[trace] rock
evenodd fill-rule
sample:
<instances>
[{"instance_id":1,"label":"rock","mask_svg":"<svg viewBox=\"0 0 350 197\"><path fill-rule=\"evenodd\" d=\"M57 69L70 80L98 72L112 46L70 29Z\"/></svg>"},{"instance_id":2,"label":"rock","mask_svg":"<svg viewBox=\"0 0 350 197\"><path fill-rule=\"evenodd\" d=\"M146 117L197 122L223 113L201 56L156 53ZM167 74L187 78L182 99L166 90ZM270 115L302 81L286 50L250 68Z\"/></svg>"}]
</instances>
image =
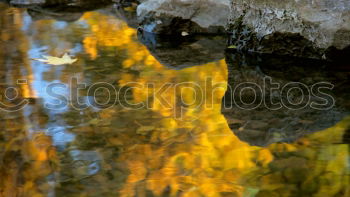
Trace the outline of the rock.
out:
<instances>
[{"instance_id":1,"label":"rock","mask_svg":"<svg viewBox=\"0 0 350 197\"><path fill-rule=\"evenodd\" d=\"M230 0L145 0L137 7L137 13L138 19L144 30L150 32L164 34L181 34L182 32L193 33L224 33L224 27L227 26L228 18L230 11Z\"/></svg>"},{"instance_id":2,"label":"rock","mask_svg":"<svg viewBox=\"0 0 350 197\"><path fill-rule=\"evenodd\" d=\"M247 50L252 50L265 53L276 53L284 55L288 55L317 58L322 58L333 59L330 51L337 50L343 50L350 46L350 1L346 0L340 0L336 1L330 0L282 0L232 0L232 7L230 19L230 29L233 33L232 44L247 46Z\"/></svg>"},{"instance_id":3,"label":"rock","mask_svg":"<svg viewBox=\"0 0 350 197\"><path fill-rule=\"evenodd\" d=\"M166 34L179 35L183 32L194 33L225 33L225 29L231 33L230 44L237 46L239 50L253 51L257 52L264 53L333 60L344 57L347 57L350 53L350 1L346 0L335 1L331 0L229 0L143 0L137 9L137 16L143 30L160 34Z\"/></svg>"}]
</instances>

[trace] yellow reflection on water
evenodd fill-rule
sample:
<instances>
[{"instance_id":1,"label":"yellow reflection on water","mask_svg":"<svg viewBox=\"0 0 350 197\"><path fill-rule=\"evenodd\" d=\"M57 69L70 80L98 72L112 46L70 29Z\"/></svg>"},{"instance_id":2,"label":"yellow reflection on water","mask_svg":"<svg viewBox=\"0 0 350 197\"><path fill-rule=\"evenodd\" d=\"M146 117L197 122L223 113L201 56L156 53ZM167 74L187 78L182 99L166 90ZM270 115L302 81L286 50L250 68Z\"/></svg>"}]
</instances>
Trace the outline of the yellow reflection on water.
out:
<instances>
[{"instance_id":1,"label":"yellow reflection on water","mask_svg":"<svg viewBox=\"0 0 350 197\"><path fill-rule=\"evenodd\" d=\"M161 96L172 106L164 107L163 103L157 100L150 105L150 110L161 116L154 124L143 125L141 122L135 137L149 136L150 142L142 144L134 144L131 151L127 151L121 155L120 161L127 163L130 173L121 191L122 196L142 196L143 191L137 188L142 187L160 196L168 187L172 188L170 192L173 196L181 190L183 196L218 196L224 192L241 195L244 189L238 183L240 174L255 166L253 158L256 147L251 147L234 136L228 126L224 117L221 113L221 101L227 87L227 66L224 60L181 70L170 70L160 64L143 45L135 41L136 30L128 27L122 22L115 22L114 18L90 12L83 17L91 26L91 34L83 40L85 49L93 60L98 54L98 47L116 47L121 50L126 50L128 55L123 62L123 67L134 69L140 72L138 76L134 76L127 73L121 73L120 85L136 82L147 88L147 84L153 84L154 89L133 89L133 98L135 103L144 101L166 83L185 84L179 87L172 86ZM203 91L203 95L196 95L190 87L197 84ZM185 103L193 103L184 109L176 102L182 96ZM272 159L268 152L260 156L266 162ZM221 85L215 89L214 86L206 87L208 80L213 84ZM155 148L152 144L156 142L162 145ZM118 24L112 28L111 24ZM180 110L180 117L176 117ZM203 96L203 100L197 98Z\"/></svg>"},{"instance_id":2,"label":"yellow reflection on water","mask_svg":"<svg viewBox=\"0 0 350 197\"><path fill-rule=\"evenodd\" d=\"M149 134L151 139L165 145L153 149L152 143L135 145L134 150L121 157L131 158L127 162L131 173L128 177L122 191L123 196L133 196L137 190L138 185L142 182L147 190L153 191L157 195L161 195L168 187L172 188L170 192L173 196L181 190L183 196L219 196L222 191L240 195L244 189L238 184L239 174L253 167L252 152L257 149L239 141L232 133L228 127L225 119L221 113L221 100L225 92L225 88L215 91L213 104L210 108L206 107L205 102L188 106L181 112L181 118L177 118L176 114L182 106L177 106L175 101L182 94L186 95L185 102L195 101L196 97L190 92L186 92L187 88L182 91L171 90L176 87L171 87L169 91L165 92L163 97L173 105L170 109L164 109L160 102L155 102L150 109L164 118L159 123L164 127L151 129L141 134L145 135ZM144 83L155 83L156 88L168 82L179 83L190 82L199 85L204 91L206 79L211 79L213 83L226 84L227 73L225 61L221 61L178 71L168 70L163 67L149 71L141 71L138 81ZM149 94L137 90L135 99L139 101L138 95ZM133 157L134 152L144 152L137 157ZM155 168L149 168L148 165L155 165ZM204 98L208 100L212 97L206 96Z\"/></svg>"}]
</instances>

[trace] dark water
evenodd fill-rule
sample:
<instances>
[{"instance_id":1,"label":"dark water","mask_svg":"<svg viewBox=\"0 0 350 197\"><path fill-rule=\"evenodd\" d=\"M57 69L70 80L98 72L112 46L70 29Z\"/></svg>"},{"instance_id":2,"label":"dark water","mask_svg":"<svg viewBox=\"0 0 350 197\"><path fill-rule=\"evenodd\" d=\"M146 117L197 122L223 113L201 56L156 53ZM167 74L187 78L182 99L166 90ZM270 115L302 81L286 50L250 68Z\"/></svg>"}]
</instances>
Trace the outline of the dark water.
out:
<instances>
[{"instance_id":1,"label":"dark water","mask_svg":"<svg viewBox=\"0 0 350 197\"><path fill-rule=\"evenodd\" d=\"M341 103L326 113L306 114L283 114L271 112L222 110L222 101L228 86L236 80L249 80L249 76L260 76L259 69L248 67L250 63L238 57L226 57L222 54L216 54L215 43L221 42L220 38L201 39L197 41L186 40L180 48L170 44L158 46L150 37L140 38L143 43L149 43L148 48L139 41L137 31L106 9L83 13L70 22L38 17L29 16L25 9L13 8L0 3L0 84L2 105L15 106L22 99L27 99L30 103L17 111L0 110L0 196L8 197L21 196L29 197L52 196L172 196L197 197L242 196L246 197L263 196L350 196L350 176L349 135L350 119L344 109L348 109L347 88L338 88L335 94ZM73 64L56 66L32 60L47 55L60 57L67 52L79 60ZM115 105L108 97L116 96L115 92L97 91L94 98L88 89L101 82L110 83L122 96ZM54 91L61 96L67 96L69 105L57 106L58 102L45 88L54 83L61 83ZM330 77L314 76L314 78L329 79L340 87L349 82L343 71L337 72ZM275 69L271 75L282 81L297 80L294 73L292 78ZM8 87L15 87L18 94L15 100L3 97ZM79 103L88 105L79 105L69 92L79 87ZM164 84L171 84L163 93L160 101L156 94ZM267 127L276 127L280 132L267 132ZM200 95L194 93L195 87L203 90ZM317 132L302 134L305 128ZM243 64L235 71L236 60ZM299 132L283 132L303 127ZM260 138L268 139L266 143L259 143ZM260 130L266 131L270 136L262 135ZM105 103L108 107L101 107L97 103ZM266 120L277 120L276 125ZM127 91L124 87L135 87ZM307 77L300 77L307 83ZM215 87L207 84L220 84ZM48 103L56 106L47 107ZM304 128L305 124L313 125Z\"/></svg>"}]
</instances>

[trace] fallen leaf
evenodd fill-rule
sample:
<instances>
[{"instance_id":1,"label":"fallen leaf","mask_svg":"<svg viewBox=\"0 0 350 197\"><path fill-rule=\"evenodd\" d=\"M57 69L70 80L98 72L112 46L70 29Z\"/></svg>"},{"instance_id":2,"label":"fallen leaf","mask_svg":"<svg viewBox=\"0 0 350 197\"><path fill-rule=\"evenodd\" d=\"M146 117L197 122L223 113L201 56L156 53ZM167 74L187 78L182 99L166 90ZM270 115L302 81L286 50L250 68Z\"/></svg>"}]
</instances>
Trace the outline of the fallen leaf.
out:
<instances>
[{"instance_id":1,"label":"fallen leaf","mask_svg":"<svg viewBox=\"0 0 350 197\"><path fill-rule=\"evenodd\" d=\"M77 58L73 59L66 53L60 58L61 57L47 56L43 56L45 55L41 56L46 59L33 58L35 59L32 60L34 60L46 63L46 64L57 65L72 64L77 61Z\"/></svg>"},{"instance_id":2,"label":"fallen leaf","mask_svg":"<svg viewBox=\"0 0 350 197\"><path fill-rule=\"evenodd\" d=\"M236 49L238 47L234 45L230 45L228 48L232 49Z\"/></svg>"}]
</instances>

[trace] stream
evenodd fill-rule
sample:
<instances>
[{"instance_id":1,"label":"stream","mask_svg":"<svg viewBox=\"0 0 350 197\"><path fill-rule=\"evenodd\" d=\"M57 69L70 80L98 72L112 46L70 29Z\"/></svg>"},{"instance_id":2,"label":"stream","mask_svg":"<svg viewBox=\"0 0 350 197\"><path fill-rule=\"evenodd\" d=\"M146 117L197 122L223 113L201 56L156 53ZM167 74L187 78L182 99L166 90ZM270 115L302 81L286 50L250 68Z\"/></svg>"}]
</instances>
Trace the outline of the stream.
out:
<instances>
[{"instance_id":1,"label":"stream","mask_svg":"<svg viewBox=\"0 0 350 197\"><path fill-rule=\"evenodd\" d=\"M241 53L232 49L226 50L226 38L218 35L182 36L178 38L162 38L138 30L131 21L117 15L112 6L80 13L61 14L16 8L0 2L0 130L0 196L9 197L116 197L150 197L155 196L207 197L342 196L350 196L350 79L350 70L340 63L333 63L316 60ZM308 100L298 100L301 92L294 92L292 101L273 91L262 95L248 92L266 84L266 78L283 87L292 83L291 90L298 83L305 87ZM74 64L52 65L35 60L47 56L62 57L66 53L77 60ZM248 87L247 94L237 101L233 95L237 88L242 91ZM273 98L273 106L262 102L266 97ZM282 108L270 109L280 102ZM126 8L126 13L133 8Z\"/></svg>"}]
</instances>

